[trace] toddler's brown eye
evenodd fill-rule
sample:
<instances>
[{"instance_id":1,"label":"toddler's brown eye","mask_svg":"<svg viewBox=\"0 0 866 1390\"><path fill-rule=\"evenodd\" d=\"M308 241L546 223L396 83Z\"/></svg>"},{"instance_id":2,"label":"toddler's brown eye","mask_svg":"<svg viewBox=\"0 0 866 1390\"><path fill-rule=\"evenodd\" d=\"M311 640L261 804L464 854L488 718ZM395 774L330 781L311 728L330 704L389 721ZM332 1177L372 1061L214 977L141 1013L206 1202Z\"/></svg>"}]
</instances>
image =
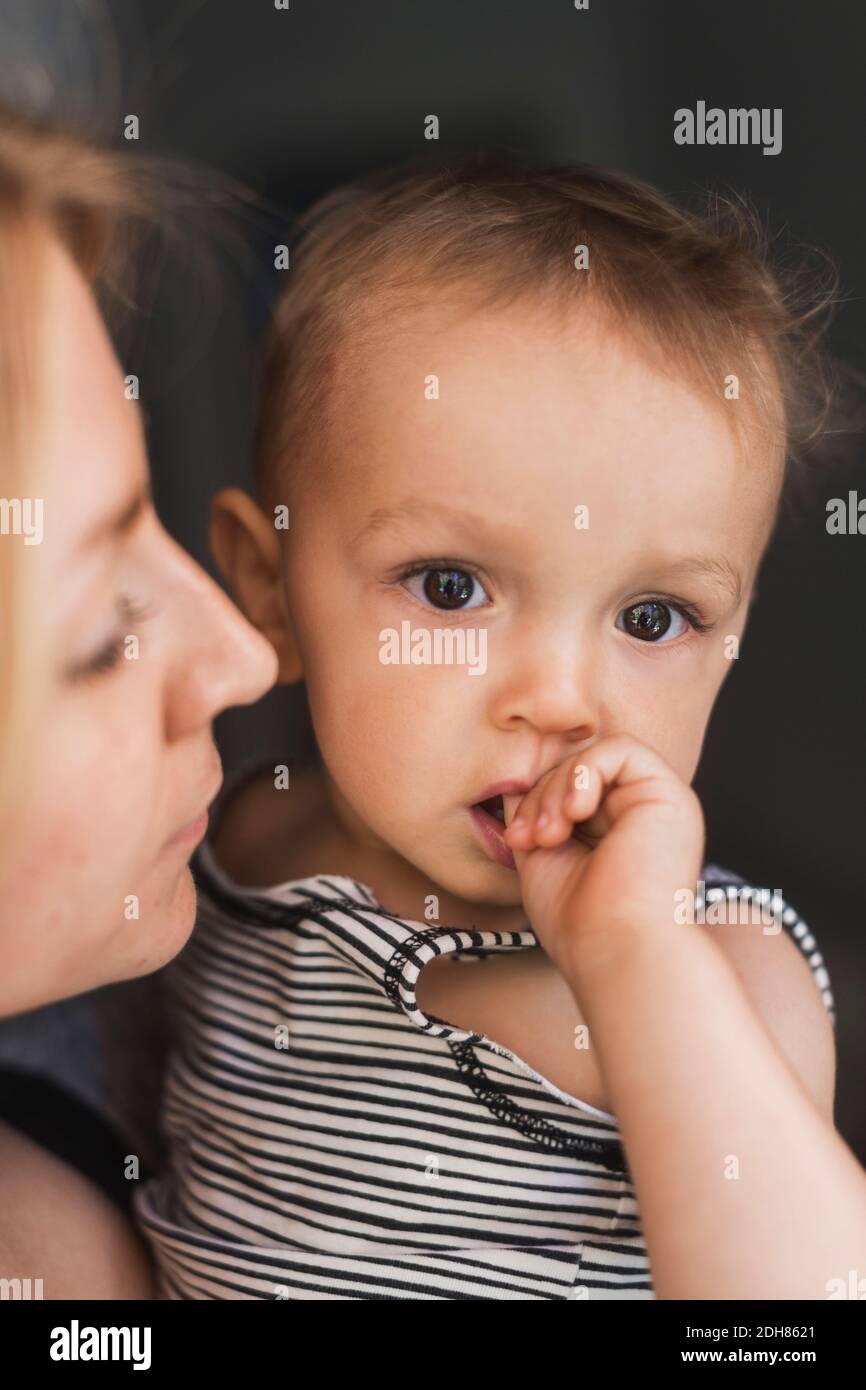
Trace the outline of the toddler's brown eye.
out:
<instances>
[{"instance_id":1,"label":"toddler's brown eye","mask_svg":"<svg viewBox=\"0 0 866 1390\"><path fill-rule=\"evenodd\" d=\"M655 601L643 601L624 610L623 613L625 630L631 635L644 641L655 641L666 633L671 625L671 610L665 605Z\"/></svg>"},{"instance_id":2,"label":"toddler's brown eye","mask_svg":"<svg viewBox=\"0 0 866 1390\"><path fill-rule=\"evenodd\" d=\"M426 572L423 587L425 595L436 607L452 609L461 607L472 597L475 585L474 578L465 571L455 570L432 569Z\"/></svg>"},{"instance_id":3,"label":"toddler's brown eye","mask_svg":"<svg viewBox=\"0 0 866 1390\"><path fill-rule=\"evenodd\" d=\"M490 607L491 600L484 586L474 572L450 566L447 561L439 566L419 562L401 576L401 584L417 601L444 611L454 611Z\"/></svg>"}]
</instances>

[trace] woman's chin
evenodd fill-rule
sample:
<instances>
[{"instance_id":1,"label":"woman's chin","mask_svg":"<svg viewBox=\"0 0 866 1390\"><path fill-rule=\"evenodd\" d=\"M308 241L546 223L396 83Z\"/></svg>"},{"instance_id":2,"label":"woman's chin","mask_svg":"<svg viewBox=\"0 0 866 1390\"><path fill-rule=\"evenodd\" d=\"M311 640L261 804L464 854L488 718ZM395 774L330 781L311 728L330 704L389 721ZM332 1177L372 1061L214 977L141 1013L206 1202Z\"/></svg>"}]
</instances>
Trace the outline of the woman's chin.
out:
<instances>
[{"instance_id":1,"label":"woman's chin","mask_svg":"<svg viewBox=\"0 0 866 1390\"><path fill-rule=\"evenodd\" d=\"M157 903L147 911L142 911L138 926L141 930L136 957L127 960L115 979L131 979L146 975L163 967L180 952L188 940L194 927L197 907L195 883L190 868L186 864L177 875L174 883L160 893ZM158 930L147 935L147 918L158 924Z\"/></svg>"},{"instance_id":2,"label":"woman's chin","mask_svg":"<svg viewBox=\"0 0 866 1390\"><path fill-rule=\"evenodd\" d=\"M178 876L176 887L171 899L164 907L164 915L160 921L159 958L146 969L157 969L172 959L183 948L191 934L196 920L197 902L195 885L190 866L186 865Z\"/></svg>"}]
</instances>

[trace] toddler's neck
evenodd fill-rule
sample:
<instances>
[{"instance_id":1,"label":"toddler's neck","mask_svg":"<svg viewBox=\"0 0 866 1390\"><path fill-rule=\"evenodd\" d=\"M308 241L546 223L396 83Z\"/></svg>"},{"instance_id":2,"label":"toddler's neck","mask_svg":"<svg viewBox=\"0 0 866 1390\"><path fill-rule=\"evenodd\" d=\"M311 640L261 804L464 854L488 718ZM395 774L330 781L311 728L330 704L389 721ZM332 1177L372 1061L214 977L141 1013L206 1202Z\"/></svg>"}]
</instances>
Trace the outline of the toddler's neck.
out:
<instances>
[{"instance_id":1,"label":"toddler's neck","mask_svg":"<svg viewBox=\"0 0 866 1390\"><path fill-rule=\"evenodd\" d=\"M522 906L470 902L432 882L414 866L393 850L360 843L343 826L324 770L316 763L291 772L291 791L277 790L270 770L247 781L227 798L211 841L216 860L238 885L262 888L318 874L347 876L366 884L385 909L406 920L453 925L467 929L524 930L528 922ZM438 914L428 919L425 913L430 896L438 898Z\"/></svg>"}]
</instances>

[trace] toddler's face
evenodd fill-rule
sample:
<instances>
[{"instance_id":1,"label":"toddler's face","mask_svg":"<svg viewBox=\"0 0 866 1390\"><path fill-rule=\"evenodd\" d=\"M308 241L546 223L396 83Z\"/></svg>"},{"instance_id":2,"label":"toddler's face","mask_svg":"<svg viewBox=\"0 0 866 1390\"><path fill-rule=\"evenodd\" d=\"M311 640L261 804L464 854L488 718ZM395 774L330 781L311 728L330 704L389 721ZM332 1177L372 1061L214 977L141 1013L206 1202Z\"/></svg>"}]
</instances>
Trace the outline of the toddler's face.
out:
<instances>
[{"instance_id":1,"label":"toddler's face","mask_svg":"<svg viewBox=\"0 0 866 1390\"><path fill-rule=\"evenodd\" d=\"M337 415L325 472L293 504L284 558L286 595L319 745L345 823L360 841L394 849L432 881L470 901L519 904L518 874L498 860L469 809L503 780L531 785L548 769L607 735L627 732L657 750L687 782L694 776L710 711L745 625L751 591L775 512L781 465L765 456L743 458L722 411L742 409L738 402L707 403L676 377L665 378L630 344L587 316L564 333L530 306L472 313L434 305L397 326L385 345L363 354L362 376L337 384ZM466 629L469 664L383 663L386 630L402 633L434 632Z\"/></svg>"}]
</instances>

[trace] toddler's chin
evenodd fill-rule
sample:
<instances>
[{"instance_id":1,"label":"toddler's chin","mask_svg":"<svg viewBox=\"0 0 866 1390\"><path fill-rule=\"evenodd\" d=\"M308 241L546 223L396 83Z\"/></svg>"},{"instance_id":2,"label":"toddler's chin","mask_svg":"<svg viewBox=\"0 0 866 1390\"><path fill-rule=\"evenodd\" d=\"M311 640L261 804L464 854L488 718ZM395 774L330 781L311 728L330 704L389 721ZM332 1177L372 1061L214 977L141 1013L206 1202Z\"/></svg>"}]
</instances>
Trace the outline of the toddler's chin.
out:
<instances>
[{"instance_id":1,"label":"toddler's chin","mask_svg":"<svg viewBox=\"0 0 866 1390\"><path fill-rule=\"evenodd\" d=\"M474 862L468 859L457 864L453 858L444 858L435 880L449 892L468 902L483 904L493 904L505 907L517 907L522 901L519 877L516 872L486 861Z\"/></svg>"}]
</instances>

